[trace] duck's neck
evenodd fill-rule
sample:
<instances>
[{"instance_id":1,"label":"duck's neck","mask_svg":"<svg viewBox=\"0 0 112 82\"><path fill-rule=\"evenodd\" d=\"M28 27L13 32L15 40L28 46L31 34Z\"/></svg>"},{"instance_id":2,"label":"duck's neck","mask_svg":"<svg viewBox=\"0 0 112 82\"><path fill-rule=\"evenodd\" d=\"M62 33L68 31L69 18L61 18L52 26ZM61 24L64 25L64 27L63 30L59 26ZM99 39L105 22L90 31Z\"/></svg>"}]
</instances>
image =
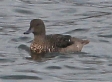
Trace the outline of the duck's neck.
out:
<instances>
[{"instance_id":1,"label":"duck's neck","mask_svg":"<svg viewBox=\"0 0 112 82\"><path fill-rule=\"evenodd\" d=\"M34 42L44 42L45 40L45 35L44 34L42 35L34 35Z\"/></svg>"}]
</instances>

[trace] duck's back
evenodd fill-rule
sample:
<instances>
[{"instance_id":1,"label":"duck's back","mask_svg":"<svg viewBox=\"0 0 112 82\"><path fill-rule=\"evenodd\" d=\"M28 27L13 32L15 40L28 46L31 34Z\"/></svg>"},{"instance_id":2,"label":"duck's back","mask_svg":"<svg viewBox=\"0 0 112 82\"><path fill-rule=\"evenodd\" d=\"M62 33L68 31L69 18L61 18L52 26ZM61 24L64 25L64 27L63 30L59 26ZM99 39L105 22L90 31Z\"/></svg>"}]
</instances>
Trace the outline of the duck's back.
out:
<instances>
[{"instance_id":1,"label":"duck's back","mask_svg":"<svg viewBox=\"0 0 112 82\"><path fill-rule=\"evenodd\" d=\"M73 42L71 39L71 36L67 35L56 34L52 34L50 35L46 35L44 39L45 40L39 40L33 41L33 42L30 47L31 51L38 54L52 52L59 52L60 48L65 48L70 45L74 43ZM40 39L39 37L38 39Z\"/></svg>"},{"instance_id":2,"label":"duck's back","mask_svg":"<svg viewBox=\"0 0 112 82\"><path fill-rule=\"evenodd\" d=\"M34 41L31 45L31 47L30 47L32 51L38 54L52 52L72 52L70 51L75 52L77 51L77 52L81 51L84 45L89 43L89 41L87 40L83 40L73 37L72 37L69 35L54 34L50 35L46 35L43 41L39 41L38 39L38 41Z\"/></svg>"}]
</instances>

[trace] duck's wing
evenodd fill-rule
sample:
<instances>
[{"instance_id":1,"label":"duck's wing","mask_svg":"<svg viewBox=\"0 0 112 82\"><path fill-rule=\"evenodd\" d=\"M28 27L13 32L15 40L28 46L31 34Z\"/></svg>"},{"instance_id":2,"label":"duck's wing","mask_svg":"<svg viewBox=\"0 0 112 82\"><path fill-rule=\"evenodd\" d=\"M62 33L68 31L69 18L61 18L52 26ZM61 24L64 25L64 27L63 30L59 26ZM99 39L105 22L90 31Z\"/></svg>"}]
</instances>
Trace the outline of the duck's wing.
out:
<instances>
[{"instance_id":1,"label":"duck's wing","mask_svg":"<svg viewBox=\"0 0 112 82\"><path fill-rule=\"evenodd\" d=\"M64 48L73 44L74 43L71 39L73 38L69 35L63 35L59 34L56 34L52 35L47 36L53 39L49 42L56 44L54 45L60 48Z\"/></svg>"},{"instance_id":2,"label":"duck's wing","mask_svg":"<svg viewBox=\"0 0 112 82\"><path fill-rule=\"evenodd\" d=\"M56 46L60 48L64 48L73 44L74 42L70 39L73 38L69 35L58 35L56 43Z\"/></svg>"}]
</instances>

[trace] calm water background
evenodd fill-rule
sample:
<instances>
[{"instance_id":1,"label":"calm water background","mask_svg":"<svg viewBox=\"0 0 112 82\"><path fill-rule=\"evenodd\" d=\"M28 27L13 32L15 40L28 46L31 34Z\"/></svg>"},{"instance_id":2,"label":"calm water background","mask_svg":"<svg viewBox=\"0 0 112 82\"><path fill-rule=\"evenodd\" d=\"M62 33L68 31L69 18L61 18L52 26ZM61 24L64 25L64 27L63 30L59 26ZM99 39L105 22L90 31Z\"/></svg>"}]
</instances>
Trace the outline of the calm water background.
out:
<instances>
[{"instance_id":1,"label":"calm water background","mask_svg":"<svg viewBox=\"0 0 112 82\"><path fill-rule=\"evenodd\" d=\"M112 82L112 0L0 0L0 82ZM23 32L27 30L29 28L29 24L30 20L36 18L40 18L44 21L46 26L47 34L56 33L65 34L69 34L73 36L85 39L89 39L91 42L83 48L82 53L73 53L65 55L61 55L54 57L49 60L41 62L38 62L31 60L25 58L29 56L28 52L24 50L26 48L23 46L20 48L21 45L31 46L30 45L32 38L33 40L33 36L32 34L28 35L23 35Z\"/></svg>"}]
</instances>

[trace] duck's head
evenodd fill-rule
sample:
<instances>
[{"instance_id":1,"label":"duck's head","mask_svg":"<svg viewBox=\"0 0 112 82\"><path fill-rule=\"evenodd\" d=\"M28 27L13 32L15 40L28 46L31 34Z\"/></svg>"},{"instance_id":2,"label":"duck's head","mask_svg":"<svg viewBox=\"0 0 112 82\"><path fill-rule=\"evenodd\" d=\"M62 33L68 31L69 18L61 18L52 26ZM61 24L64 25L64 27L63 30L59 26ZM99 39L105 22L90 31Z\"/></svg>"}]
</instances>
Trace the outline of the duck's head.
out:
<instances>
[{"instance_id":1,"label":"duck's head","mask_svg":"<svg viewBox=\"0 0 112 82\"><path fill-rule=\"evenodd\" d=\"M44 22L40 19L35 19L31 20L30 24L30 28L25 32L24 33L24 34L28 34L33 33L35 35L45 35L45 27Z\"/></svg>"}]
</instances>

